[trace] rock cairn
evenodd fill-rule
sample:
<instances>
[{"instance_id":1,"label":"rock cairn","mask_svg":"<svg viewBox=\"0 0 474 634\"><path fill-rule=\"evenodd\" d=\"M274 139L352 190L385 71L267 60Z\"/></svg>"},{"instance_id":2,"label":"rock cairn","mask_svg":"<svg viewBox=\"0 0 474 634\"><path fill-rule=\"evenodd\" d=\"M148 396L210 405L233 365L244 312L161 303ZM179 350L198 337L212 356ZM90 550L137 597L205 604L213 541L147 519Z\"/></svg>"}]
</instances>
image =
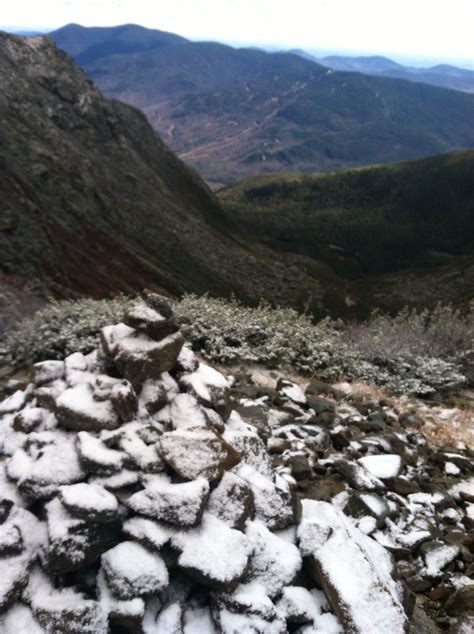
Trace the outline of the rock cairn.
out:
<instances>
[{"instance_id":1,"label":"rock cairn","mask_svg":"<svg viewBox=\"0 0 474 634\"><path fill-rule=\"evenodd\" d=\"M333 391L329 400L318 395L324 386L314 381L305 392L289 381L279 380L274 391L230 380L197 359L185 343L167 299L149 293L125 314L123 323L102 329L100 349L86 356L76 352L64 360L35 364L30 382L0 403L0 629L7 634L124 632L148 634L269 633L329 634L339 632L396 634L408 631L410 621L417 618L414 592L439 592L431 601L445 601L445 624L458 616L468 622L466 599L472 601L472 588L466 581L472 571L473 494L467 479L472 467L471 456L463 452L435 450L415 428L421 423L414 414L400 415L383 406L356 409Z\"/></svg>"}]
</instances>

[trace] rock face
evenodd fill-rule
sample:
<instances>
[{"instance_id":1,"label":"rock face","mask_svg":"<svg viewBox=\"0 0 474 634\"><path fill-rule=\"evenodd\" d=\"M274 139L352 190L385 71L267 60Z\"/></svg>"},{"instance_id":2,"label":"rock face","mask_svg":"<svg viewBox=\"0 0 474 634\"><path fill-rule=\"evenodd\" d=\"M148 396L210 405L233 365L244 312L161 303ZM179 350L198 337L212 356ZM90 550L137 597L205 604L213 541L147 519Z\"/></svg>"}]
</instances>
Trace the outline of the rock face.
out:
<instances>
[{"instance_id":1,"label":"rock face","mask_svg":"<svg viewBox=\"0 0 474 634\"><path fill-rule=\"evenodd\" d=\"M60 297L69 292L102 298L116 292L139 292L144 287L175 295L185 291L227 296L232 292L244 299L256 299L263 296L275 303L301 305L300 288L288 289L288 268L297 270L298 286L306 288L305 297L321 297L321 268L332 287L341 286L329 268L291 255L275 262L273 251L231 237L232 220L202 180L167 148L140 111L118 101L105 98L77 64L47 37L22 38L0 33L0 74L2 82L0 145L2 149L0 188L1 209L0 258L3 282L14 289L20 280L40 279L46 288ZM146 308L130 311L123 319L134 329L146 323L145 334L154 338L171 337L178 327L158 309L161 316L150 321Z\"/></svg>"},{"instance_id":2,"label":"rock face","mask_svg":"<svg viewBox=\"0 0 474 634\"><path fill-rule=\"evenodd\" d=\"M74 354L62 362L37 364L30 384L0 404L0 631L13 634L19 631L85 634L186 632L323 633L396 634L406 632L414 607L412 591L430 593L430 605L443 600L446 608L439 618L450 625L469 623L470 596L466 581L472 573L472 491L467 478L473 467L468 453L459 449L435 451L419 431L412 432L393 414L384 416L394 424L377 433L363 432L366 419L351 404L314 401L290 381L279 381L276 391L237 403L242 416L232 407L243 391L197 358L182 342L168 301L152 293L124 316L124 323L103 329L101 349L87 356ZM446 461L458 466L457 477L444 473ZM124 349L133 352L131 366L123 362ZM161 343L170 339L180 342L171 351ZM140 352L122 342L140 340ZM46 389L49 393L48 410L40 404ZM417 606L416 621L430 618Z\"/></svg>"}]
</instances>

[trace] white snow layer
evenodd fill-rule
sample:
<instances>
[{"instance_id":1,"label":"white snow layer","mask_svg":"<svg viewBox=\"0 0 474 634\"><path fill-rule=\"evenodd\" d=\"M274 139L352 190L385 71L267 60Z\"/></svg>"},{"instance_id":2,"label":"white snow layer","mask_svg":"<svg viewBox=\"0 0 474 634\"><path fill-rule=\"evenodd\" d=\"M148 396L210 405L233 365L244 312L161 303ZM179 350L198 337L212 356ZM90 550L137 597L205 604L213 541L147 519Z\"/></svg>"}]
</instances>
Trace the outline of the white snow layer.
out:
<instances>
[{"instance_id":1,"label":"white snow layer","mask_svg":"<svg viewBox=\"0 0 474 634\"><path fill-rule=\"evenodd\" d=\"M390 556L384 548L358 530L344 513L329 503L303 500L303 514L298 533L301 555L311 557L320 569L321 583L331 589L331 593L337 595L336 612L347 629L368 634L404 634L406 627L406 617L401 601L399 585L391 578L392 566Z\"/></svg>"}]
</instances>

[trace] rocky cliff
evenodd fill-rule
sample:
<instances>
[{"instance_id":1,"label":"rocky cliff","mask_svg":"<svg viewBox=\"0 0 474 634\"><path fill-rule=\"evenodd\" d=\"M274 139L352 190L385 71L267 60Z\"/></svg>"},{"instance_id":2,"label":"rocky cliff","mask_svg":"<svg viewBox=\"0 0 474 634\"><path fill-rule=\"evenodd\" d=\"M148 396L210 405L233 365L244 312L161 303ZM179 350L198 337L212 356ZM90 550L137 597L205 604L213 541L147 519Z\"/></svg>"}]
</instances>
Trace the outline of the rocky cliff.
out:
<instances>
[{"instance_id":1,"label":"rocky cliff","mask_svg":"<svg viewBox=\"0 0 474 634\"><path fill-rule=\"evenodd\" d=\"M322 296L325 277L329 294L335 294L340 285L329 269L295 257L275 259L270 250L251 246L231 234L232 224L205 184L166 147L139 111L117 101L106 99L77 65L48 38L21 38L0 33L0 266L4 283L18 279L38 281L58 296L72 293L102 296L112 292L136 292L146 286L176 295L183 291L210 292L227 295L233 292L250 301L262 297L282 303L304 304L312 297L316 307Z\"/></svg>"}]
</instances>

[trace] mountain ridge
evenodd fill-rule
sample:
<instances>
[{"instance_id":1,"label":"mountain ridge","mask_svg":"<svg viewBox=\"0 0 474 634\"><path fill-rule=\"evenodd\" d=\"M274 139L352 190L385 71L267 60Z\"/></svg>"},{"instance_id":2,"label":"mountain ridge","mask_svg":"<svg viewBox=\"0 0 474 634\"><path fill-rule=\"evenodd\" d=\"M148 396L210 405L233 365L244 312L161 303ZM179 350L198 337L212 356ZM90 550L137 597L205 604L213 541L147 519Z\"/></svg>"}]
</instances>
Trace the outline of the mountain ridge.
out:
<instances>
[{"instance_id":1,"label":"mountain ridge","mask_svg":"<svg viewBox=\"0 0 474 634\"><path fill-rule=\"evenodd\" d=\"M474 146L474 96L399 79L333 71L293 54L267 52L254 49L237 49L218 43L184 41L158 49L124 54L107 55L83 66L106 94L142 109L154 127L175 152L201 173L208 182L226 184L258 172L293 171L309 172L331 170L376 162L407 160Z\"/></svg>"},{"instance_id":2,"label":"mountain ridge","mask_svg":"<svg viewBox=\"0 0 474 634\"><path fill-rule=\"evenodd\" d=\"M429 67L415 67L403 65L383 56L355 56L333 55L320 58L309 55L304 51L295 51L296 54L337 71L358 72L371 75L398 78L454 90L470 93L474 93L474 71L453 66L449 64L440 64Z\"/></svg>"}]
</instances>

